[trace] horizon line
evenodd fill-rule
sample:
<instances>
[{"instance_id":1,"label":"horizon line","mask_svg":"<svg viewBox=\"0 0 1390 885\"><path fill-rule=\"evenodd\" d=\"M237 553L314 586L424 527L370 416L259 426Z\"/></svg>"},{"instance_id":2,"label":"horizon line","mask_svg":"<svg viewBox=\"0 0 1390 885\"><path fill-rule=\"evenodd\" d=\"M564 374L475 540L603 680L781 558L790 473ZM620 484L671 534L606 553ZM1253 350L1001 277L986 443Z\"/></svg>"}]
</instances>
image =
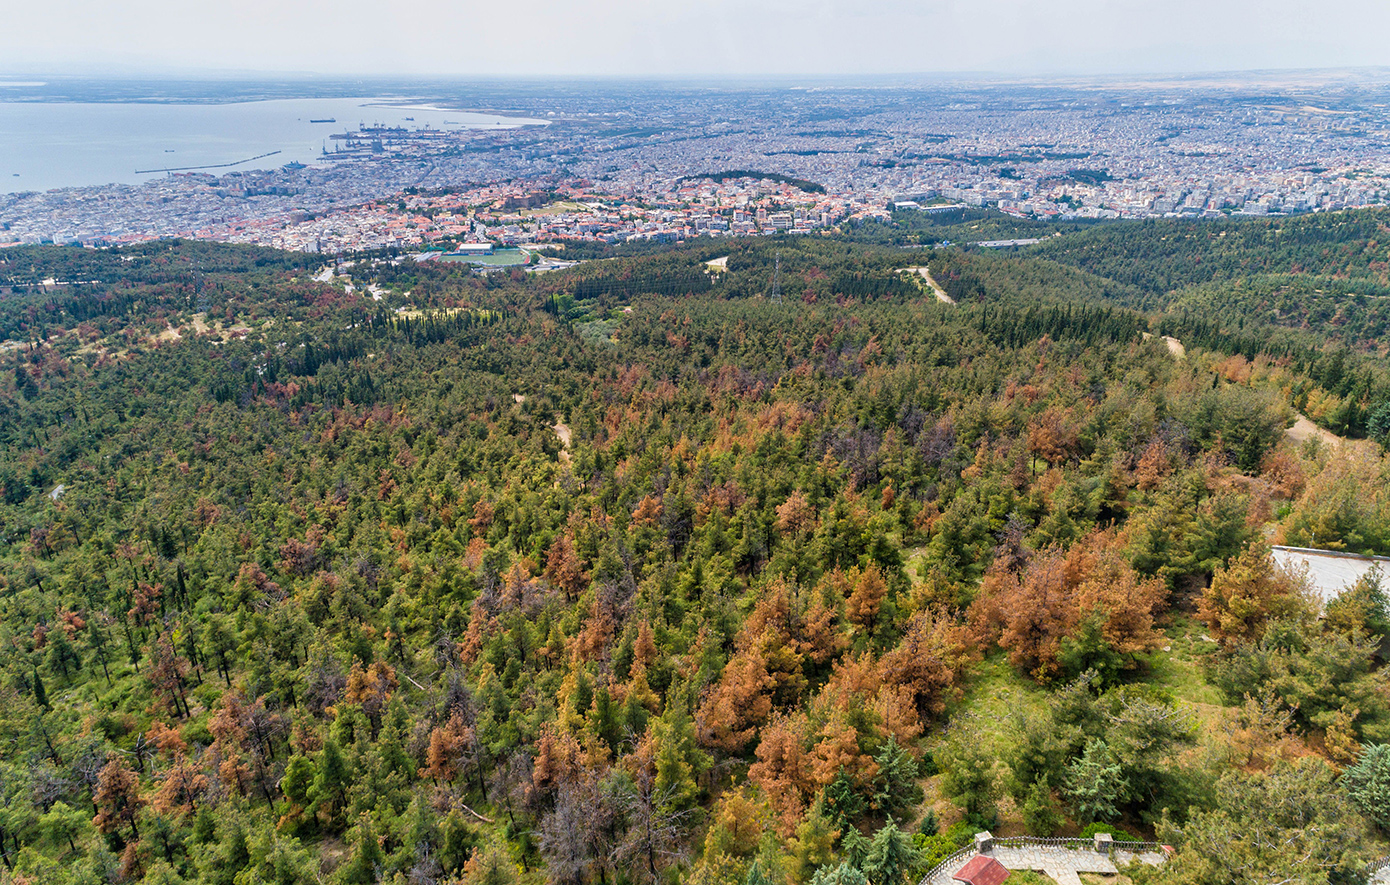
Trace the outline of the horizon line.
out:
<instances>
[{"instance_id":1,"label":"horizon line","mask_svg":"<svg viewBox=\"0 0 1390 885\"><path fill-rule=\"evenodd\" d=\"M850 81L900 79L949 79L983 81L1023 81L1171 79L1253 76L1325 74L1360 75L1381 74L1390 78L1390 65L1323 66L1299 67L1213 68L1170 70L1024 72L1020 71L990 70L839 72L757 72L609 73L592 72L552 73L375 72L367 73L239 68L157 69L75 69L43 70L31 68L0 72L0 89L40 88L54 81L83 81L98 78L114 83L151 80L194 82L249 81L284 78L300 81L318 80L340 82L382 80L402 81L523 82L605 81L610 82L680 82L703 81L734 82L800 80L827 81Z\"/></svg>"}]
</instances>

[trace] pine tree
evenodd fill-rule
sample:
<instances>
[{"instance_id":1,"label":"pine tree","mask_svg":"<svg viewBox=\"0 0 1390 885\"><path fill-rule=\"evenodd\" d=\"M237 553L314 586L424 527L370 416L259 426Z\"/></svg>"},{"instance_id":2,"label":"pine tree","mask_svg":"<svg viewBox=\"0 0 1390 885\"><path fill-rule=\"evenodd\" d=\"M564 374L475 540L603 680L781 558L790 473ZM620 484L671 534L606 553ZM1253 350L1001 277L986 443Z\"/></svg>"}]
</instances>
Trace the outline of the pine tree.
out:
<instances>
[{"instance_id":1,"label":"pine tree","mask_svg":"<svg viewBox=\"0 0 1390 885\"><path fill-rule=\"evenodd\" d=\"M872 842L867 838L855 827L851 825L844 825L840 842L841 851L845 859L844 862L856 870L861 870L872 848Z\"/></svg>"},{"instance_id":2,"label":"pine tree","mask_svg":"<svg viewBox=\"0 0 1390 885\"><path fill-rule=\"evenodd\" d=\"M1341 784L1358 808L1382 829L1390 830L1390 744L1366 744L1353 766L1347 769L1341 780Z\"/></svg>"},{"instance_id":3,"label":"pine tree","mask_svg":"<svg viewBox=\"0 0 1390 885\"><path fill-rule=\"evenodd\" d=\"M339 881L345 885L368 885L377 881L379 868L383 862L384 856L369 814L363 813L356 828L353 856L340 874Z\"/></svg>"},{"instance_id":4,"label":"pine tree","mask_svg":"<svg viewBox=\"0 0 1390 885\"><path fill-rule=\"evenodd\" d=\"M810 881L810 885L869 885L869 881L864 873L846 861L841 863L838 867L824 867Z\"/></svg>"},{"instance_id":5,"label":"pine tree","mask_svg":"<svg viewBox=\"0 0 1390 885\"><path fill-rule=\"evenodd\" d=\"M773 885L763 871L759 860L755 858L749 868L743 880L743 885Z\"/></svg>"},{"instance_id":6,"label":"pine tree","mask_svg":"<svg viewBox=\"0 0 1390 885\"><path fill-rule=\"evenodd\" d=\"M237 876L251 861L251 853L244 821L237 815L225 816L217 829L216 849L205 856L202 871L203 880L213 885L233 885Z\"/></svg>"},{"instance_id":7,"label":"pine tree","mask_svg":"<svg viewBox=\"0 0 1390 885\"><path fill-rule=\"evenodd\" d=\"M1118 805L1124 800L1126 789L1122 768L1113 758L1107 745L1102 740L1094 739L1087 743L1084 753L1068 766L1065 787L1066 797L1075 809L1077 820L1087 822L1104 819L1112 819L1119 814Z\"/></svg>"},{"instance_id":8,"label":"pine tree","mask_svg":"<svg viewBox=\"0 0 1390 885\"><path fill-rule=\"evenodd\" d=\"M874 779L874 807L889 815L900 814L922 801L922 790L917 783L918 767L915 759L898 744L895 737L891 735L875 758L879 770Z\"/></svg>"},{"instance_id":9,"label":"pine tree","mask_svg":"<svg viewBox=\"0 0 1390 885\"><path fill-rule=\"evenodd\" d=\"M914 867L920 863L921 855L908 836L891 819L874 836L868 853L862 865L862 870L874 885L900 885Z\"/></svg>"},{"instance_id":10,"label":"pine tree","mask_svg":"<svg viewBox=\"0 0 1390 885\"><path fill-rule=\"evenodd\" d=\"M324 743L317 766L317 770L310 791L312 801L311 812L317 814L321 811L326 812L330 825L341 825L341 820L347 801L347 790L352 778L351 765L344 756L336 740L330 737Z\"/></svg>"},{"instance_id":11,"label":"pine tree","mask_svg":"<svg viewBox=\"0 0 1390 885\"><path fill-rule=\"evenodd\" d=\"M129 826L135 841L140 838L135 820L140 810L146 803L140 795L137 775L128 766L123 758L113 754L100 773L93 800L99 811L92 822L103 833L115 833L123 824Z\"/></svg>"},{"instance_id":12,"label":"pine tree","mask_svg":"<svg viewBox=\"0 0 1390 885\"><path fill-rule=\"evenodd\" d=\"M54 803L50 810L39 819L40 828L50 840L56 843L66 842L74 855L79 854L75 839L86 828L90 817L80 809L73 809L61 800Z\"/></svg>"},{"instance_id":13,"label":"pine tree","mask_svg":"<svg viewBox=\"0 0 1390 885\"><path fill-rule=\"evenodd\" d=\"M71 671L81 669L81 658L69 640L64 629L50 630L48 642L49 650L47 657L50 671L61 673L64 681L69 679Z\"/></svg>"},{"instance_id":14,"label":"pine tree","mask_svg":"<svg viewBox=\"0 0 1390 885\"><path fill-rule=\"evenodd\" d=\"M1030 834L1045 837L1053 835L1064 823L1064 819L1057 810L1046 774L1030 786L1020 809L1025 826Z\"/></svg>"},{"instance_id":15,"label":"pine tree","mask_svg":"<svg viewBox=\"0 0 1390 885\"><path fill-rule=\"evenodd\" d=\"M50 704L47 695L45 687L37 668L34 670L33 687L33 691L36 704L44 710L50 709Z\"/></svg>"},{"instance_id":16,"label":"pine tree","mask_svg":"<svg viewBox=\"0 0 1390 885\"><path fill-rule=\"evenodd\" d=\"M824 799L826 810L844 830L844 839L850 839L856 832L850 823L864 814L865 804L852 779L842 767L835 777L824 789Z\"/></svg>"},{"instance_id":17,"label":"pine tree","mask_svg":"<svg viewBox=\"0 0 1390 885\"><path fill-rule=\"evenodd\" d=\"M695 779L709 764L709 758L695 746L694 731L689 718L680 704L670 706L665 716L653 726L653 735L657 744L655 789L673 809L684 810L693 807L697 800L699 789Z\"/></svg>"}]
</instances>

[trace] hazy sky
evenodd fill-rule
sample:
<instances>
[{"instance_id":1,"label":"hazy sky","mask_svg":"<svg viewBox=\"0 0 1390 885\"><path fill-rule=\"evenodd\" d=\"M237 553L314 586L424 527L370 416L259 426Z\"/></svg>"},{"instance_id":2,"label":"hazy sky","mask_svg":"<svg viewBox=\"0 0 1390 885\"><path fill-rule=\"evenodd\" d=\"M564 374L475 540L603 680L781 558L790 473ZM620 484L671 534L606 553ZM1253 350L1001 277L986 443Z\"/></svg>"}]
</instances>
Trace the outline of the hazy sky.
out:
<instances>
[{"instance_id":1,"label":"hazy sky","mask_svg":"<svg viewBox=\"0 0 1390 885\"><path fill-rule=\"evenodd\" d=\"M554 75L813 74L940 72L1067 73L1156 72L1390 65L1390 4L1383 0L860 0L526 0L516 3L469 0L120 0L7 0L0 37L0 72L98 72L297 71L336 74Z\"/></svg>"}]
</instances>

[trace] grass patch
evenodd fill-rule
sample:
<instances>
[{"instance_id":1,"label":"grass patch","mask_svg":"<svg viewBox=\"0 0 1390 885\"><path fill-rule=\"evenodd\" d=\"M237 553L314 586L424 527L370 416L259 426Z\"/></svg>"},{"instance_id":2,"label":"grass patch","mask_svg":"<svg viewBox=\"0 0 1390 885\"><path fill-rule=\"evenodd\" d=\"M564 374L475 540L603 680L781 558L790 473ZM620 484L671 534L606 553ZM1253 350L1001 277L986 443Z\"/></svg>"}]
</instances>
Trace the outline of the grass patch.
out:
<instances>
[{"instance_id":1,"label":"grass patch","mask_svg":"<svg viewBox=\"0 0 1390 885\"><path fill-rule=\"evenodd\" d=\"M1021 674L1009 663L1005 652L997 651L988 656L972 670L961 709L977 713L990 721L1004 721L1018 711L1029 708L1040 710L1046 706L1048 692Z\"/></svg>"},{"instance_id":2,"label":"grass patch","mask_svg":"<svg viewBox=\"0 0 1390 885\"><path fill-rule=\"evenodd\" d=\"M1213 706L1225 706L1225 699L1217 688L1208 683L1203 672L1203 659L1216 648L1215 644L1202 638L1205 634L1205 627L1186 614L1174 613L1173 622L1165 632L1168 651L1160 649L1148 658L1149 673L1146 682L1167 689L1175 698L1193 704Z\"/></svg>"},{"instance_id":3,"label":"grass patch","mask_svg":"<svg viewBox=\"0 0 1390 885\"><path fill-rule=\"evenodd\" d=\"M586 343L597 345L600 344L611 345L616 343L612 337L619 324L617 319L602 319L575 324L574 329Z\"/></svg>"},{"instance_id":4,"label":"grass patch","mask_svg":"<svg viewBox=\"0 0 1390 885\"><path fill-rule=\"evenodd\" d=\"M440 261L448 263L465 263L473 265L495 267L519 266L528 263L530 255L526 251L518 248L503 247L495 250L491 255L463 256L441 256Z\"/></svg>"}]
</instances>

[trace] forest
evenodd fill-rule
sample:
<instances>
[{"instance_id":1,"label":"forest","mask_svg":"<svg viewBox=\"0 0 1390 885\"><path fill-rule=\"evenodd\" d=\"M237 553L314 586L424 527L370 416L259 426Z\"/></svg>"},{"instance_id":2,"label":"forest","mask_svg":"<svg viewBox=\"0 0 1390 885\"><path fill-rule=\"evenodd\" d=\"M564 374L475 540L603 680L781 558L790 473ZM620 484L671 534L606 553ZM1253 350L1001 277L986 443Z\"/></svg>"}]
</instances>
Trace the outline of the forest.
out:
<instances>
[{"instance_id":1,"label":"forest","mask_svg":"<svg viewBox=\"0 0 1390 885\"><path fill-rule=\"evenodd\" d=\"M1001 254L967 244L1015 222L982 212L939 225L900 211L893 222L811 237L697 241L660 248L614 249L560 274L486 273L384 253L345 256L332 283L313 281L325 257L172 240L103 251L53 246L0 249L0 884L514 885L906 885L986 829L998 836L1109 834L1173 845L1167 864L1125 869L1115 885L1365 882L1390 847L1390 602L1377 572L1323 604L1304 576L1273 567L1271 544L1390 556L1390 379L1385 366L1386 212L1281 219L1051 227L1037 246ZM913 268L924 266L955 304L941 302Z\"/></svg>"}]
</instances>

